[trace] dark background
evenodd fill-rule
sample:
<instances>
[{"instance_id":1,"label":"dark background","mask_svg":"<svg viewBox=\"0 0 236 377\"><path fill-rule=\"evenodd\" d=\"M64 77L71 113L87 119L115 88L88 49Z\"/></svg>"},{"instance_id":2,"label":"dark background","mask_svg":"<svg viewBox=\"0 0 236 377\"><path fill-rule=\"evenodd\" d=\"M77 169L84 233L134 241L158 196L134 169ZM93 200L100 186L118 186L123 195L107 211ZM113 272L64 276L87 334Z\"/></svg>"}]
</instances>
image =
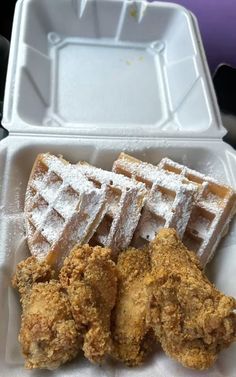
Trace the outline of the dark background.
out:
<instances>
[{"instance_id":1,"label":"dark background","mask_svg":"<svg viewBox=\"0 0 236 377\"><path fill-rule=\"evenodd\" d=\"M3 9L3 5L2 3L0 14L0 34L7 38L9 40L10 40L12 24L14 9L16 1L17 0L7 0L4 5L4 11Z\"/></svg>"}]
</instances>

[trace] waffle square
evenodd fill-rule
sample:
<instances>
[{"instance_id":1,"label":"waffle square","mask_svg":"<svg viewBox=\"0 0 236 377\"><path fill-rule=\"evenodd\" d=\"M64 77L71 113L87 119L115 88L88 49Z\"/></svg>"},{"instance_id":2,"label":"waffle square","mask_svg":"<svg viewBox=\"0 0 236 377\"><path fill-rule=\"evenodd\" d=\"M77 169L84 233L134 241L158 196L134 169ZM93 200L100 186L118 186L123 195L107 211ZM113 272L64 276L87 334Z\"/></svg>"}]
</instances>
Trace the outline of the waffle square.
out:
<instances>
[{"instance_id":1,"label":"waffle square","mask_svg":"<svg viewBox=\"0 0 236 377\"><path fill-rule=\"evenodd\" d=\"M191 182L199 184L199 194L193 207L190 218L183 236L183 243L190 249L196 252L201 261L202 265L204 265L210 261L219 242L223 236L227 234L230 222L236 211L236 192L230 187L220 183L213 178L200 173L185 166L177 163L167 158L165 158L160 161L158 167L161 171L168 172L169 175L173 177L178 175L180 180L186 179Z\"/></svg>"},{"instance_id":2,"label":"waffle square","mask_svg":"<svg viewBox=\"0 0 236 377\"><path fill-rule=\"evenodd\" d=\"M79 162L78 165L80 172L85 175L87 179L93 182L97 186L108 185L107 210L104 217L99 226L98 226L91 242L103 246L110 247L113 252L113 256L120 250L127 248L129 246L140 217L142 208L147 195L147 191L144 184L140 182L136 182L122 175L100 169L90 165L85 162Z\"/></svg>"},{"instance_id":3,"label":"waffle square","mask_svg":"<svg viewBox=\"0 0 236 377\"><path fill-rule=\"evenodd\" d=\"M38 258L47 258L48 262L59 266L67 254L75 244L87 243L93 235L97 228L106 211L106 206L107 188L105 184L98 188L81 173L76 165L72 165L63 159L47 153L38 155L34 164L27 187L25 201L25 208L26 230L30 252Z\"/></svg>"},{"instance_id":4,"label":"waffle square","mask_svg":"<svg viewBox=\"0 0 236 377\"><path fill-rule=\"evenodd\" d=\"M194 199L198 192L198 185L187 180L180 182L178 175L174 177L163 171L161 171L154 165L142 162L126 154L122 153L112 166L114 171L128 176L137 181L143 182L146 186L149 192L137 229L136 229L132 243L136 247L140 247L144 245L148 242L154 239L160 228L165 227L171 227L176 229L181 238L185 231L194 203Z\"/></svg>"},{"instance_id":5,"label":"waffle square","mask_svg":"<svg viewBox=\"0 0 236 377\"><path fill-rule=\"evenodd\" d=\"M167 158L162 159L157 166L140 161L122 152L118 159L114 162L113 171L126 175L138 181L144 182L149 189L150 193L138 226L139 233L144 234L144 228L143 223L152 227L153 221L145 221L145 217L150 216L148 210L151 206L151 212L156 214L160 212L160 208L164 208L165 218L158 215L159 227L174 227L177 231L182 239L184 244L191 250L195 251L204 267L211 259L218 244L221 239L227 232L231 220L236 211L236 193L231 187L221 184L214 179L173 161ZM158 187L162 187L158 182L162 179L164 173L164 181L179 188L177 197L182 197L182 203L176 204L175 211L170 204L166 206L166 199L159 195L160 200L150 204L150 203L156 183ZM186 186L192 190L192 199L186 200ZM171 218L171 213L173 209L176 214L176 223L166 220ZM137 232L135 232L134 240L136 240ZM169 190L166 182L164 187ZM187 203L185 209L183 203Z\"/></svg>"}]
</instances>

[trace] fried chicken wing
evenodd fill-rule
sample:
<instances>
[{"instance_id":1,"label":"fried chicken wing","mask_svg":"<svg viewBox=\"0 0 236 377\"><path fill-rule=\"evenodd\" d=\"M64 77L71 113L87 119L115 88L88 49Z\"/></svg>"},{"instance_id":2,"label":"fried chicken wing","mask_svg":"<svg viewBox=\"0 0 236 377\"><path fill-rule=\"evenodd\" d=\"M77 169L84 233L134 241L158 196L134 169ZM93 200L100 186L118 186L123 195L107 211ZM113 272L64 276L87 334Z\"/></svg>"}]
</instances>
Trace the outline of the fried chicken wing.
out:
<instances>
[{"instance_id":1,"label":"fried chicken wing","mask_svg":"<svg viewBox=\"0 0 236 377\"><path fill-rule=\"evenodd\" d=\"M146 317L148 305L148 299L147 282L149 277L150 267L150 258L149 253L142 250L131 249L123 252L119 255L117 264L118 274L118 288L117 301L113 316L113 322L112 329L114 345L113 356L131 366L138 365L143 362L144 358L151 350L153 342L153 337L149 328L146 324Z\"/></svg>"},{"instance_id":2,"label":"fried chicken wing","mask_svg":"<svg viewBox=\"0 0 236 377\"><path fill-rule=\"evenodd\" d=\"M18 264L15 274L12 281L13 286L19 290L23 311L19 339L25 359L25 367L29 369L39 368L54 369L72 359L77 355L80 345L78 333L71 312L70 304L67 296L63 291L61 286L58 281L50 279L54 276L54 272L46 262L38 262L35 257L31 257Z\"/></svg>"},{"instance_id":3,"label":"fried chicken wing","mask_svg":"<svg viewBox=\"0 0 236 377\"><path fill-rule=\"evenodd\" d=\"M92 247L85 245L75 247L65 261L60 273L60 281L62 285L67 291L69 299L71 304L73 316L75 320L78 331L83 335L83 344L82 348L86 357L92 362L101 362L105 356L111 352L110 316L116 300L117 282L117 278L116 267L110 258L111 253L109 249L100 247Z\"/></svg>"},{"instance_id":4,"label":"fried chicken wing","mask_svg":"<svg viewBox=\"0 0 236 377\"><path fill-rule=\"evenodd\" d=\"M207 369L215 362L218 353L221 349L230 345L236 338L236 316L234 311L236 307L236 300L221 293L209 281L202 271L197 258L193 253L188 251L178 238L175 231L171 229L162 229L150 246L152 265L152 282L149 286L150 300L150 308L148 322L153 328L157 337L166 353L180 362L185 366L198 369Z\"/></svg>"},{"instance_id":5,"label":"fried chicken wing","mask_svg":"<svg viewBox=\"0 0 236 377\"><path fill-rule=\"evenodd\" d=\"M23 311L19 338L25 358L25 366L30 369L37 368L53 369L76 356L81 347L89 361L101 363L108 353L131 366L138 365L143 362L155 342L159 341L166 353L187 367L199 369L209 368L215 361L220 350L230 345L236 338L236 300L219 292L204 274L196 255L188 250L178 238L175 230L164 228L145 250L128 249L119 255L117 265L110 259L110 250L102 247L76 246L65 260L59 276L59 280L55 280L55 273L46 262L38 262L33 256L18 264L12 283L20 292Z\"/></svg>"}]
</instances>

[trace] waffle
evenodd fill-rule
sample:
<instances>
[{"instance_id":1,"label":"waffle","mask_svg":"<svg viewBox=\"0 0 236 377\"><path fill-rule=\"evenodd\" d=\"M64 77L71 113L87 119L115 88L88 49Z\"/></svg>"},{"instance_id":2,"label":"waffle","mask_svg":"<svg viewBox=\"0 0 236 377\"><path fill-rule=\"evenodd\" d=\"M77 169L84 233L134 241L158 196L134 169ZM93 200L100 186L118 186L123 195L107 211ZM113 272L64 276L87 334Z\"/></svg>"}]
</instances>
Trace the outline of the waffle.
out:
<instances>
[{"instance_id":1,"label":"waffle","mask_svg":"<svg viewBox=\"0 0 236 377\"><path fill-rule=\"evenodd\" d=\"M210 261L221 238L227 234L230 222L236 211L236 194L234 190L228 186L221 184L212 178L174 162L167 158L163 158L157 167L162 171L168 172L172 176L179 175L179 180L187 179L191 182L199 184L199 195L193 209L183 237L183 243L190 249L195 251L199 257L203 266Z\"/></svg>"},{"instance_id":2,"label":"waffle","mask_svg":"<svg viewBox=\"0 0 236 377\"><path fill-rule=\"evenodd\" d=\"M109 189L108 196L107 210L103 219L97 229L90 244L97 244L111 248L113 252L113 257L120 250L127 248L130 243L139 220L144 202L147 192L143 183L137 183L130 179L121 175L108 171L103 170L90 165L84 162L78 162L79 171L83 174L98 187L102 185L107 185Z\"/></svg>"},{"instance_id":3,"label":"waffle","mask_svg":"<svg viewBox=\"0 0 236 377\"><path fill-rule=\"evenodd\" d=\"M46 258L49 263L59 266L67 254L75 244L87 243L93 235L97 228L106 211L107 193L107 187L103 184L99 189L83 175L79 171L78 166L70 164L65 160L49 154L40 154L37 157L32 170L26 192L25 207L26 230L29 248L32 254L41 259Z\"/></svg>"},{"instance_id":4,"label":"waffle","mask_svg":"<svg viewBox=\"0 0 236 377\"><path fill-rule=\"evenodd\" d=\"M123 153L122 153L112 167L114 171L131 177L137 181L142 181L146 186L149 192L140 220L132 241L132 246L141 247L150 241L154 239L160 228L167 227L176 229L181 238L184 233L194 204L195 198L198 193L198 185L187 180L181 183L177 174L175 178L167 173L160 170L152 164L145 163Z\"/></svg>"},{"instance_id":5,"label":"waffle","mask_svg":"<svg viewBox=\"0 0 236 377\"><path fill-rule=\"evenodd\" d=\"M158 166L142 162L132 157L122 153L114 164L113 169L116 173L121 173L139 181L144 182L150 191L150 196L158 178L163 174L168 175L170 182L175 185L180 185L179 190L180 196L183 195L181 191L184 185L195 185L195 189L187 209L180 206L182 213L177 213L181 226L180 232L177 225L173 226L178 232L184 243L188 248L196 252L200 259L203 266L210 261L214 253L216 247L220 240L227 232L229 223L233 216L236 210L236 193L229 187L221 184L212 178L204 175L174 162L167 158L162 159ZM165 211L166 216L174 209L170 205ZM163 201L161 197L159 202L156 203L156 208L163 205ZM162 227L169 227L166 221L162 219ZM140 224L143 220L143 214L138 225L142 228Z\"/></svg>"}]
</instances>

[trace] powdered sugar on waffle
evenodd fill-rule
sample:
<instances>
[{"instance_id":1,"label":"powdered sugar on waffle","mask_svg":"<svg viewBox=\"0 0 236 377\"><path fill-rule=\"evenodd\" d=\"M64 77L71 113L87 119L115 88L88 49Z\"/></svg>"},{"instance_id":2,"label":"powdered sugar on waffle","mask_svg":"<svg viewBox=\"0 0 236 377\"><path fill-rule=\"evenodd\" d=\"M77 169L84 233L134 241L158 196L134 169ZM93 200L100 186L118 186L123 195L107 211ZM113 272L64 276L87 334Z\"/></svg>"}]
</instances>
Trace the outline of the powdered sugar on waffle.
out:
<instances>
[{"instance_id":1,"label":"powdered sugar on waffle","mask_svg":"<svg viewBox=\"0 0 236 377\"><path fill-rule=\"evenodd\" d=\"M189 243L189 236L198 243L191 245L191 241L187 246L194 248L201 261L204 266L212 257L219 241L227 232L229 223L236 211L236 194L230 187L221 184L215 179L202 174L187 167L177 163L167 158L163 158L159 164L158 168L168 173L173 177L177 175L173 172L178 172L177 177L179 180L186 179L199 183L199 194L188 223L187 226L186 233L183 237L183 241L185 242L185 238Z\"/></svg>"},{"instance_id":2,"label":"powdered sugar on waffle","mask_svg":"<svg viewBox=\"0 0 236 377\"><path fill-rule=\"evenodd\" d=\"M98 230L97 239L102 245L111 247L115 251L121 250L125 248L129 245L136 227L138 223L145 198L147 192L144 184L140 182L136 182L122 175L100 169L83 162L79 162L78 166L81 172L86 175L87 178L95 181L96 183L109 185L110 189L108 199L108 206L107 210L111 223L110 225L106 217Z\"/></svg>"},{"instance_id":3,"label":"powdered sugar on waffle","mask_svg":"<svg viewBox=\"0 0 236 377\"><path fill-rule=\"evenodd\" d=\"M89 177L94 177L94 179L97 179L100 183L113 185L118 188L122 190L125 188L135 188L141 190L146 191L145 186L143 183L139 182L135 182L132 180L121 174L117 174L113 172L107 171L90 165L85 162L79 162L77 166L79 166L81 170L82 173Z\"/></svg>"},{"instance_id":4,"label":"powdered sugar on waffle","mask_svg":"<svg viewBox=\"0 0 236 377\"><path fill-rule=\"evenodd\" d=\"M39 213L46 207L50 209L55 207L60 214L66 218L69 218L79 203L80 199L79 193L83 192L88 194L92 192L99 193L99 190L92 183L87 180L85 176L78 171L77 167L72 165L63 163L61 160L54 156L48 155L44 158L44 163L48 166L48 171L45 173L38 173L32 180L30 186L37 191L38 195L37 202L39 201L39 207L35 210ZM32 197L32 191L27 190L26 195L26 201L31 201L35 197ZM42 216L38 216L37 225L40 225L38 221L42 220ZM50 207L46 206L50 202Z\"/></svg>"},{"instance_id":5,"label":"powdered sugar on waffle","mask_svg":"<svg viewBox=\"0 0 236 377\"><path fill-rule=\"evenodd\" d=\"M50 171L51 171L56 174L63 180L63 184L67 186L71 186L75 191L80 191L82 186L83 193L88 191L88 192L92 189L94 189L94 185L86 179L84 175L81 174L76 165L69 164L64 162L60 159L55 156L47 154L44 160L48 167L50 173Z\"/></svg>"},{"instance_id":6,"label":"powdered sugar on waffle","mask_svg":"<svg viewBox=\"0 0 236 377\"><path fill-rule=\"evenodd\" d=\"M175 202L167 201L164 195L158 196L155 201L152 197L153 204L150 203L151 199L149 198L145 207L147 220L145 225L145 215L139 222L143 221L143 229L142 236L148 235L150 239L150 234L145 230L145 226L153 229L156 226L164 227L162 226L174 227L183 238L184 243L191 249L197 252L204 266L210 260L217 245L220 239L227 231L228 225L236 209L236 194L231 188L219 183L213 178L207 176L174 162L167 158L162 159L158 166L142 162L121 152L121 154L113 166L113 170L117 172L126 174L136 179L144 181L150 189L150 198L156 184L161 187L171 187L170 190L180 194L176 196L180 203L174 207ZM192 204L183 198L182 188L185 186L195 185L196 193L192 198ZM150 212L158 216L157 220L150 218ZM164 173L164 182L159 181L162 173ZM172 216L177 220L175 224L172 220ZM180 215L174 217L173 211Z\"/></svg>"},{"instance_id":7,"label":"powdered sugar on waffle","mask_svg":"<svg viewBox=\"0 0 236 377\"><path fill-rule=\"evenodd\" d=\"M135 161L137 160L132 158L128 159L130 156L127 155L127 159L123 158L120 158L114 162L113 167L113 171L116 172L121 172L120 169L123 168L124 170L124 174L126 173L130 173L133 178L139 177L143 177L146 180L150 182L154 182L157 177L158 179L158 175L159 173L157 167L151 164L145 162L139 161ZM121 156L126 156L126 155L122 153Z\"/></svg>"},{"instance_id":8,"label":"powdered sugar on waffle","mask_svg":"<svg viewBox=\"0 0 236 377\"><path fill-rule=\"evenodd\" d=\"M44 257L55 248L63 247L63 253L67 253L73 244L87 242L91 237L95 231L104 214L107 189L107 185L102 185L99 189L83 175L78 171L78 167L49 154L40 155L29 182L26 194L25 209L29 246L32 253L39 257Z\"/></svg>"},{"instance_id":9,"label":"powdered sugar on waffle","mask_svg":"<svg viewBox=\"0 0 236 377\"><path fill-rule=\"evenodd\" d=\"M62 254L67 251L76 243L88 242L96 231L97 240L105 246L109 246L116 251L126 248L130 243L134 232L134 240L141 239L145 241L153 239L160 227L174 227L185 242L190 241L189 247L196 251L204 264L210 259L217 244L222 236L227 230L228 224L236 209L236 195L232 189L219 183L214 179L204 175L172 161L168 158L162 159L158 166L143 162L124 154L120 155L119 159L113 165L114 172L106 171L81 162L74 166L61 158L48 154L42 154L33 171L27 188L25 210L27 225L27 233L31 252L36 255L43 256L55 251Z\"/></svg>"},{"instance_id":10,"label":"powdered sugar on waffle","mask_svg":"<svg viewBox=\"0 0 236 377\"><path fill-rule=\"evenodd\" d=\"M188 174L192 174L193 176L197 177L203 181L210 181L215 183L216 184L221 184L216 179L207 175L205 175L199 172L189 168L186 166L180 164L166 157L162 159L156 167L162 169L164 169L166 172L165 166L169 166L179 171L179 175L182 176L186 177Z\"/></svg>"},{"instance_id":11,"label":"powdered sugar on waffle","mask_svg":"<svg viewBox=\"0 0 236 377\"><path fill-rule=\"evenodd\" d=\"M151 190L145 206L145 210L140 221L136 236L139 231L142 235L146 234L146 239L153 239L158 229L156 231L152 236L145 230L151 225L154 227L153 221L150 217L150 212L160 218L160 226L175 227L181 237L182 236L189 218L195 198L198 193L198 185L190 182L184 178L181 182L177 174L169 174L165 171L162 171L153 165L135 159L122 153L120 157L113 165L113 170L119 172L129 175L134 179L139 179L146 183L147 187ZM169 191L170 195L166 195Z\"/></svg>"},{"instance_id":12,"label":"powdered sugar on waffle","mask_svg":"<svg viewBox=\"0 0 236 377\"><path fill-rule=\"evenodd\" d=\"M136 246L138 245L139 237L140 237L149 241L154 239L160 227L172 227L176 229L180 237L182 237L189 219L193 206L195 202L195 198L198 193L198 186L191 183L186 184L179 181L164 172L159 171L155 178L140 221L134 237L138 242L134 241ZM143 176L146 180L146 175L144 171Z\"/></svg>"}]
</instances>

